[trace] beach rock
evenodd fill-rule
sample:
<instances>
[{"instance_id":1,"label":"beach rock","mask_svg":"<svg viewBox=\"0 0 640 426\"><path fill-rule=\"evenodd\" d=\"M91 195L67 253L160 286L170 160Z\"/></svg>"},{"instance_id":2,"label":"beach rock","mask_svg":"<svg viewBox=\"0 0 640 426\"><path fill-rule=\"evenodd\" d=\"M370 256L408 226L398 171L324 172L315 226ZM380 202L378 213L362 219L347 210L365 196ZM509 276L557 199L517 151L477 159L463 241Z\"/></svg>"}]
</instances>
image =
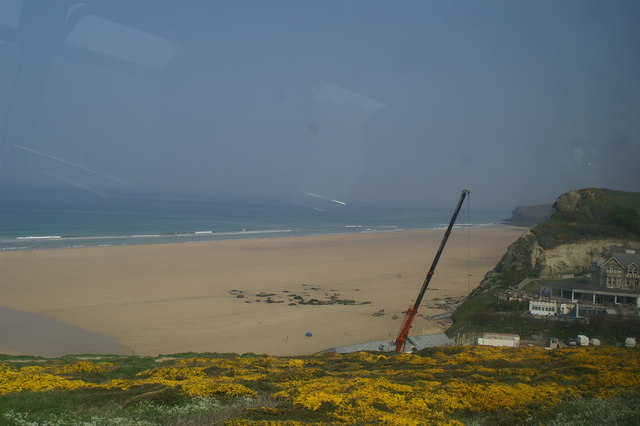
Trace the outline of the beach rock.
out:
<instances>
[{"instance_id":1,"label":"beach rock","mask_svg":"<svg viewBox=\"0 0 640 426\"><path fill-rule=\"evenodd\" d=\"M284 290L281 292L287 292L286 296L288 299L288 306L307 305L332 305L337 304L342 305L371 304L370 300L358 303L352 299L340 299L340 293L334 292L333 294L325 293L323 297L317 297L306 300L303 296L293 293L288 290ZM264 300L258 299L254 302L263 302L271 304L278 303L283 303L287 300L278 300L285 295L277 296L273 293L263 291L255 295L257 298L265 298ZM246 295L238 293L238 290L233 290L229 293L238 298L244 298ZM313 290L320 290L320 287L312 287ZM309 284L301 284L307 286Z\"/></svg>"}]
</instances>

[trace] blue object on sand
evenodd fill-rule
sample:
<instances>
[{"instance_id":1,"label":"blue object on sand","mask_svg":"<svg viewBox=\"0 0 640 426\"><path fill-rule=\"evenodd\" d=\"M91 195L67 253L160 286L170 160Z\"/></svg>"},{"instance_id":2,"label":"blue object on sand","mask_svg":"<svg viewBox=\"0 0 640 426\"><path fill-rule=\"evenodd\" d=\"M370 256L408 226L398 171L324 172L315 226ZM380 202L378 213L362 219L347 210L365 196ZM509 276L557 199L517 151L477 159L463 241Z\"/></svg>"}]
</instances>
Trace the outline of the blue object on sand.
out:
<instances>
[{"instance_id":1,"label":"blue object on sand","mask_svg":"<svg viewBox=\"0 0 640 426\"><path fill-rule=\"evenodd\" d=\"M311 332L307 332L306 331L305 336L310 337L312 336L312 333Z\"/></svg>"}]
</instances>

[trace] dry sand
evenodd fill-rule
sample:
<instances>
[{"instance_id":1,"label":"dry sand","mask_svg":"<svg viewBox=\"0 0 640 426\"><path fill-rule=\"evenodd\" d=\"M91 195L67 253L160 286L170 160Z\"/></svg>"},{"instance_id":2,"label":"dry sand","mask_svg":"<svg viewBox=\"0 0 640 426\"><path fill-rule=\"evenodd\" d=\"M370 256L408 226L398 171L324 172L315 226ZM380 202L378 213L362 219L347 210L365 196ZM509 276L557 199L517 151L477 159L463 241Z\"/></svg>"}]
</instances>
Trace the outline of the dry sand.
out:
<instances>
[{"instance_id":1,"label":"dry sand","mask_svg":"<svg viewBox=\"0 0 640 426\"><path fill-rule=\"evenodd\" d=\"M182 352L249 352L282 355L308 354L336 346L394 338L400 327L404 312L415 299L443 235L443 231L402 231L398 232L168 244L25 251L0 253L0 307L46 317L57 322L109 337L135 354L152 355ZM523 233L523 228L505 227L470 230L468 246L466 229L453 231L419 313L425 316L416 318L412 334L438 333L441 329L436 321L425 318L445 311L424 307L436 298L466 295L498 261L508 245ZM25 325L18 339L15 332L0 334L0 353L26 352L46 354L47 344L43 339L39 346L37 331ZM354 300L356 305L291 305L294 293L306 300ZM272 295L273 304L256 295L262 292ZM383 308L384 315L372 316Z\"/></svg>"}]
</instances>

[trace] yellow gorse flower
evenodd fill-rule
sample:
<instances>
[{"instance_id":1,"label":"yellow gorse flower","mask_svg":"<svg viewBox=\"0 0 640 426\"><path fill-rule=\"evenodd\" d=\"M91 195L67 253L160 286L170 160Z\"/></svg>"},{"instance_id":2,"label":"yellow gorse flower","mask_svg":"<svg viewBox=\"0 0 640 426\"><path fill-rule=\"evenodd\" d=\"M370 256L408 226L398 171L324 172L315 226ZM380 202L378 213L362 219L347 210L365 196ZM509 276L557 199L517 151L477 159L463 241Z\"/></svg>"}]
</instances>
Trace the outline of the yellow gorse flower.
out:
<instances>
[{"instance_id":1,"label":"yellow gorse flower","mask_svg":"<svg viewBox=\"0 0 640 426\"><path fill-rule=\"evenodd\" d=\"M109 373L118 369L118 362L95 362L84 360L71 364L52 362L34 366L18 366L6 363L0 365L0 394L25 391L71 391L85 388L126 389L151 384L177 388L187 397L255 397L260 389L273 389L267 394L300 409L315 413L331 422L346 423L423 424L457 424L449 418L456 413L488 413L500 410L537 410L551 407L570 398L588 397L611 398L640 388L640 358L637 350L612 347L594 347L549 351L538 348L522 348L518 349L477 347L467 348L454 347L437 350L432 355L360 353L352 354L321 354L300 358L259 357L193 358L169 361L125 379L108 379ZM234 424L266 424L270 423L237 420ZM270 410L273 416L282 410Z\"/></svg>"}]
</instances>

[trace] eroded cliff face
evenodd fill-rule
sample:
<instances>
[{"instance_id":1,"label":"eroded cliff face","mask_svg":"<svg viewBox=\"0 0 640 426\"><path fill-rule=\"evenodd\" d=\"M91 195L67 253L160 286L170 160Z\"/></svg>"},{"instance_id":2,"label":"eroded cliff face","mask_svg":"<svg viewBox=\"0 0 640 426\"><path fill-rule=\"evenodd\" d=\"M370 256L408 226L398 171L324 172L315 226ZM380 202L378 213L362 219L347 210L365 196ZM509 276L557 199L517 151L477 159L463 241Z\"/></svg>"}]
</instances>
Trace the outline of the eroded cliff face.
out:
<instances>
[{"instance_id":1,"label":"eroded cliff face","mask_svg":"<svg viewBox=\"0 0 640 426\"><path fill-rule=\"evenodd\" d=\"M517 240L510 245L495 269L499 273L512 270L529 270L534 271L543 267L544 258L544 251L538 242L536 236L529 230Z\"/></svg>"},{"instance_id":2,"label":"eroded cliff face","mask_svg":"<svg viewBox=\"0 0 640 426\"><path fill-rule=\"evenodd\" d=\"M605 240L595 240L578 243L561 245L545 251L544 254L544 265L540 275L542 277L559 277L565 274L578 274L586 272L589 268L593 259L609 252L613 246L640 249L640 243L632 241L613 239L607 239Z\"/></svg>"},{"instance_id":3,"label":"eroded cliff face","mask_svg":"<svg viewBox=\"0 0 640 426\"><path fill-rule=\"evenodd\" d=\"M583 274L589 270L592 262L595 258L609 252L612 247L622 247L640 250L640 242L617 239L594 240L562 245L546 250L542 248L534 234L529 231L524 234L507 248L506 252L495 268L487 273L478 287L471 293L472 297L493 288L499 281L499 277L501 273L512 271L526 271L525 276L535 276L549 279L560 278L564 275L574 274L572 275Z\"/></svg>"},{"instance_id":4,"label":"eroded cliff face","mask_svg":"<svg viewBox=\"0 0 640 426\"><path fill-rule=\"evenodd\" d=\"M533 233L527 232L509 246L505 254L494 270L499 273L516 270L527 270L542 278L557 278L567 274L580 274L585 272L589 269L594 258L610 251L613 246L640 249L640 242L616 239L594 240L562 245L547 250L543 249Z\"/></svg>"}]
</instances>

